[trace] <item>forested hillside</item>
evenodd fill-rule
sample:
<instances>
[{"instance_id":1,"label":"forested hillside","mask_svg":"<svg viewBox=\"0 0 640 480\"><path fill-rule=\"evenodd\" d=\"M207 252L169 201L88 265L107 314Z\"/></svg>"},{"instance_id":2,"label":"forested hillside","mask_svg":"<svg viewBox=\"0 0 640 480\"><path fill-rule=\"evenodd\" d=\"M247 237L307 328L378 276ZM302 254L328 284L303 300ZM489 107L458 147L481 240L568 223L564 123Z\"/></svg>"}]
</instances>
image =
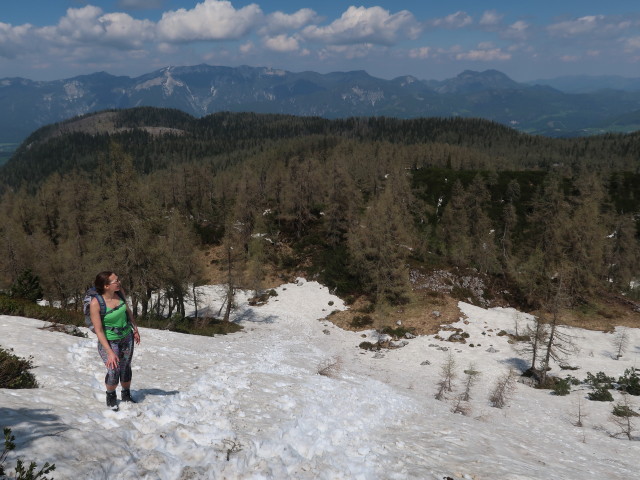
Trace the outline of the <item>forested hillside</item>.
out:
<instances>
[{"instance_id":1,"label":"forested hillside","mask_svg":"<svg viewBox=\"0 0 640 480\"><path fill-rule=\"evenodd\" d=\"M412 277L435 270L470 272L509 292L508 300L555 315L562 309L590 305L599 293L637 295L630 283L640 275L640 133L559 140L527 135L483 120L360 118L337 120L293 116L220 113L197 119L175 110L140 108L90 115L40 129L30 136L2 169L0 264L1 288L7 289L28 271L38 276L46 299L66 304L77 299L101 267L118 270L141 313L149 314L151 294L163 290L179 314L194 284L205 282L200 250L214 244L225 254L216 261L231 285L261 291L267 271L307 272L347 297L365 296L375 308L413 302ZM467 300L474 292L458 292Z\"/></svg>"}]
</instances>

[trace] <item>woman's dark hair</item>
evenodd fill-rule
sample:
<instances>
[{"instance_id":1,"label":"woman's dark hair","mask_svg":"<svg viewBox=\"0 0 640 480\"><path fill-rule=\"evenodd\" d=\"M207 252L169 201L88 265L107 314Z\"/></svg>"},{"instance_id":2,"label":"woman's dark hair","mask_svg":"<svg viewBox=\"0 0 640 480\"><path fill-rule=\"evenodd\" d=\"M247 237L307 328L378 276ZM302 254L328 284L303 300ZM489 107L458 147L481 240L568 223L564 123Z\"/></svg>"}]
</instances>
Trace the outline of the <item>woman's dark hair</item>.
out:
<instances>
[{"instance_id":1,"label":"woman's dark hair","mask_svg":"<svg viewBox=\"0 0 640 480\"><path fill-rule=\"evenodd\" d=\"M102 295L105 290L105 286L109 284L109 277L115 273L111 271L104 271L99 273L98 273L95 279L94 284L98 293Z\"/></svg>"}]
</instances>

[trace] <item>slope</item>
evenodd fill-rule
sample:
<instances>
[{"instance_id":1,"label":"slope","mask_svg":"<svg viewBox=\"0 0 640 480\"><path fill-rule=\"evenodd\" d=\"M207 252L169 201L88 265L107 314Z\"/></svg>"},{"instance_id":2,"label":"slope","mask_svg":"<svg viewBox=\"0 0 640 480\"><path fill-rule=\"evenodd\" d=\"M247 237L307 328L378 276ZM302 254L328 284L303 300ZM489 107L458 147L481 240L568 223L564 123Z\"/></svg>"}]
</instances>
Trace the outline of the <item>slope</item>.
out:
<instances>
[{"instance_id":1,"label":"slope","mask_svg":"<svg viewBox=\"0 0 640 480\"><path fill-rule=\"evenodd\" d=\"M405 347L374 354L355 348L362 339L374 340L374 332L349 333L320 320L332 310L345 308L340 300L318 283L301 281L277 288L278 296L262 307L249 307L243 299L234 317L246 327L243 333L225 337L203 338L143 329L142 343L135 355L134 395L141 402L112 413L103 407L102 368L95 352L95 338L79 339L39 329L43 322L15 317L0 316L0 335L3 347L13 347L18 355L34 355L40 390L0 391L0 416L21 442L17 454L57 463L56 478L177 479L235 478L242 479L444 479L635 479L638 444L609 437L609 403L586 402L583 386L565 398L518 384L507 409L491 408L486 399L496 379L510 368L527 363L497 331L512 331L517 320L521 327L528 318L510 309L486 310L461 303L461 320L454 325L469 333L468 344L453 344L428 336L411 339ZM640 337L636 329L629 331L634 350L621 361L611 359L610 334L574 330L582 351L570 360L581 369L572 373L578 377L602 370L617 376L631 361ZM473 363L483 379L472 391L470 416L451 414L451 402L433 400L441 365L451 352L460 370ZM580 399L589 414L582 429L572 426L570 419ZM214 286L203 289L210 309L218 309L222 290Z\"/></svg>"}]
</instances>

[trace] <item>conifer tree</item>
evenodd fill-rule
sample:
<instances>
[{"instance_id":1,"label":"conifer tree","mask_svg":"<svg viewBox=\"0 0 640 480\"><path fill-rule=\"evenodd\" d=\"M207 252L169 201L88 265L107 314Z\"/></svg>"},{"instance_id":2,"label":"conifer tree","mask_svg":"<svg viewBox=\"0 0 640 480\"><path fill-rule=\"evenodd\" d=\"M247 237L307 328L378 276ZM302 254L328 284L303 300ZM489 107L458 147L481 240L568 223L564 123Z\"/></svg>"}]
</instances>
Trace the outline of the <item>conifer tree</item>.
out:
<instances>
[{"instance_id":1,"label":"conifer tree","mask_svg":"<svg viewBox=\"0 0 640 480\"><path fill-rule=\"evenodd\" d=\"M461 182L457 179L454 183L449 201L445 207L439 227L440 236L448 259L456 266L467 266L471 258L471 234L468 216L468 196Z\"/></svg>"},{"instance_id":2,"label":"conifer tree","mask_svg":"<svg viewBox=\"0 0 640 480\"><path fill-rule=\"evenodd\" d=\"M407 260L414 241L409 212L409 204L411 200L403 172L399 170L394 178L390 178L384 189L368 206L360 224L352 228L348 237L348 244L354 270L376 302L396 304L405 303L408 299L409 290Z\"/></svg>"},{"instance_id":3,"label":"conifer tree","mask_svg":"<svg viewBox=\"0 0 640 480\"><path fill-rule=\"evenodd\" d=\"M471 262L483 273L496 273L499 269L499 264L494 232L495 230L487 213L488 205L490 201L490 193L481 174L477 174L474 179L468 190L468 201L469 205L467 213L469 220L471 239Z\"/></svg>"}]
</instances>

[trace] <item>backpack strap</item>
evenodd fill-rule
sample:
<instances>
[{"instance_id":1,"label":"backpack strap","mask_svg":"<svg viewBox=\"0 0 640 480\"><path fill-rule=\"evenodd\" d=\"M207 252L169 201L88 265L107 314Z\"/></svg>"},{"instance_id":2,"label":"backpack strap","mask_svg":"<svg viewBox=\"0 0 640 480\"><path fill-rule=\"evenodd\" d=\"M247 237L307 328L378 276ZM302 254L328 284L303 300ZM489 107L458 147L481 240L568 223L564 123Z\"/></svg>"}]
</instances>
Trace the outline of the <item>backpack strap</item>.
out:
<instances>
[{"instance_id":1,"label":"backpack strap","mask_svg":"<svg viewBox=\"0 0 640 480\"><path fill-rule=\"evenodd\" d=\"M99 304L100 310L100 317L103 322L106 314L106 303L102 295L96 292L95 297Z\"/></svg>"},{"instance_id":2,"label":"backpack strap","mask_svg":"<svg viewBox=\"0 0 640 480\"><path fill-rule=\"evenodd\" d=\"M95 297L99 304L100 310L100 315L104 331L105 330L109 330L114 332L119 335L128 327L121 328L106 326L104 324L104 318L107 310L106 303L102 295L96 292ZM126 307L126 299L121 291L116 291L118 297L124 302ZM126 316L128 324L132 326L131 320L129 317L128 312Z\"/></svg>"}]
</instances>

